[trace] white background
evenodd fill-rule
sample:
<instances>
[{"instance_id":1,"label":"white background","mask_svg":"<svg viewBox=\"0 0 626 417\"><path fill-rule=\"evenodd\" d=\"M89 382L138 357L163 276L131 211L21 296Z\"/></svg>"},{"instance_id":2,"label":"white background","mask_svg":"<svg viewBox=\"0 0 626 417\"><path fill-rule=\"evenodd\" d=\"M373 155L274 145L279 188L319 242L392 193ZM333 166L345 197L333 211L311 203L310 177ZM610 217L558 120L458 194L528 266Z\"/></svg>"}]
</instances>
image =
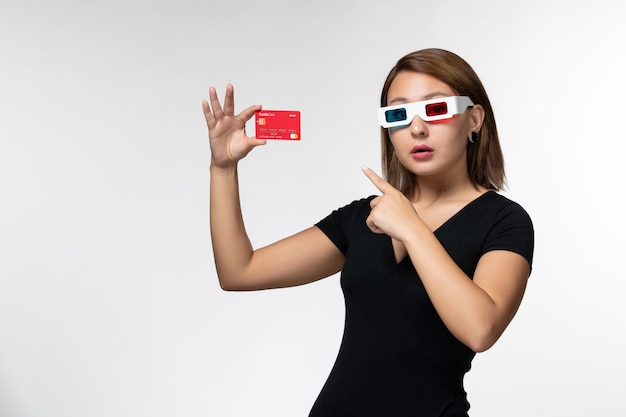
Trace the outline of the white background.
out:
<instances>
[{"instance_id":1,"label":"white background","mask_svg":"<svg viewBox=\"0 0 626 417\"><path fill-rule=\"evenodd\" d=\"M242 202L249 234L257 247L310 226L334 209L376 191L359 170L363 164L379 170L379 130L374 113L384 78L398 57L424 47L447 48L467 59L483 80L494 106L507 164L510 197L526 207L536 226L535 264L519 314L496 346L477 357L465 381L474 416L624 416L623 396L625 364L624 202L624 75L626 71L624 8L618 1L358 1L136 1L19 1L0 5L0 417L306 416L335 359L343 327L343 302L337 276L300 288L252 293L227 293L219 290L211 252L208 223L209 152L201 104L212 84L222 97L227 82L235 84L237 110L252 104L302 110L302 142L274 142L254 151L241 165Z\"/></svg>"}]
</instances>

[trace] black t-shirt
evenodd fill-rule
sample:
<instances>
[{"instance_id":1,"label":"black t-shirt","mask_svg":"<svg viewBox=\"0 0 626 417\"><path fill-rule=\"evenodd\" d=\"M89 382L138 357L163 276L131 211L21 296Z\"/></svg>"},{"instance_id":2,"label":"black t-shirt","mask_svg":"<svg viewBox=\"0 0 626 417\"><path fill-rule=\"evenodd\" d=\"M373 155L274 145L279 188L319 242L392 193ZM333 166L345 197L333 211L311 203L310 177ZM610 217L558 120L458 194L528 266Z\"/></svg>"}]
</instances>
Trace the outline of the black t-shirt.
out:
<instances>
[{"instance_id":1,"label":"black t-shirt","mask_svg":"<svg viewBox=\"0 0 626 417\"><path fill-rule=\"evenodd\" d=\"M341 285L345 299L346 314L343 340L334 366L310 413L310 417L392 417L467 416L468 404L463 386L463 376L470 368L474 353L451 334L437 314L408 256L397 264L389 235L371 233L365 222L370 212L371 196L334 211L317 225L345 255L346 259L341 275ZM471 279L479 259L484 253L494 250L508 250L522 255L532 264L534 237L531 219L520 205L491 190L472 201L433 232L451 257Z\"/></svg>"}]
</instances>

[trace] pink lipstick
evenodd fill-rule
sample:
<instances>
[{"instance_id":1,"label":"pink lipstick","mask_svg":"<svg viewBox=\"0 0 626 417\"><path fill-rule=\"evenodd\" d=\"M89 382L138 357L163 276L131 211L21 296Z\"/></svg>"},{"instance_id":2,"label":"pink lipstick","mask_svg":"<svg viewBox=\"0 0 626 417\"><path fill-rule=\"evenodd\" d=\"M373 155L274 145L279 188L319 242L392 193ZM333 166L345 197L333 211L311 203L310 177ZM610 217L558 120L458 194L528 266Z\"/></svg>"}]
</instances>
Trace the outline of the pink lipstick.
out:
<instances>
[{"instance_id":1,"label":"pink lipstick","mask_svg":"<svg viewBox=\"0 0 626 417\"><path fill-rule=\"evenodd\" d=\"M434 153L433 149L425 145L417 145L412 148L411 153L413 158L416 159L422 159L429 158Z\"/></svg>"}]
</instances>

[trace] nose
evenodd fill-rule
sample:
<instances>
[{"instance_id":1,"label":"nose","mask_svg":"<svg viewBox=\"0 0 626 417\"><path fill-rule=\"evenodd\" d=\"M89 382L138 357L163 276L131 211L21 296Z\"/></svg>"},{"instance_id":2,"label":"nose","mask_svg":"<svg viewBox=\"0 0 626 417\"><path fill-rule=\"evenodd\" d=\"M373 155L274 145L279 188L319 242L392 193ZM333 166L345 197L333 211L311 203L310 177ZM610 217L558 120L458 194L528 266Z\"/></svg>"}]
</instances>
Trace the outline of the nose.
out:
<instances>
[{"instance_id":1,"label":"nose","mask_svg":"<svg viewBox=\"0 0 626 417\"><path fill-rule=\"evenodd\" d=\"M415 115L412 120L410 126L410 131L412 136L417 138L421 138L427 136L428 132L427 123L422 120L418 115Z\"/></svg>"}]
</instances>

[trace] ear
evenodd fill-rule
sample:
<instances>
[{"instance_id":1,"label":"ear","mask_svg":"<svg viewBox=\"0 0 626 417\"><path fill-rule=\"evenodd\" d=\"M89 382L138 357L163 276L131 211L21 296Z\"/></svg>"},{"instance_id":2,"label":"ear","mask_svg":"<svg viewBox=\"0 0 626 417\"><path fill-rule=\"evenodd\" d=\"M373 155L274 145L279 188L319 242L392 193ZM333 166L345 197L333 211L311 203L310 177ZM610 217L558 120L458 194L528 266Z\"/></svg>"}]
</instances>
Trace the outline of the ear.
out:
<instances>
[{"instance_id":1,"label":"ear","mask_svg":"<svg viewBox=\"0 0 626 417\"><path fill-rule=\"evenodd\" d=\"M485 116L485 111L482 105L478 104L473 106L470 110L470 130L473 132L478 132L482 127Z\"/></svg>"}]
</instances>

